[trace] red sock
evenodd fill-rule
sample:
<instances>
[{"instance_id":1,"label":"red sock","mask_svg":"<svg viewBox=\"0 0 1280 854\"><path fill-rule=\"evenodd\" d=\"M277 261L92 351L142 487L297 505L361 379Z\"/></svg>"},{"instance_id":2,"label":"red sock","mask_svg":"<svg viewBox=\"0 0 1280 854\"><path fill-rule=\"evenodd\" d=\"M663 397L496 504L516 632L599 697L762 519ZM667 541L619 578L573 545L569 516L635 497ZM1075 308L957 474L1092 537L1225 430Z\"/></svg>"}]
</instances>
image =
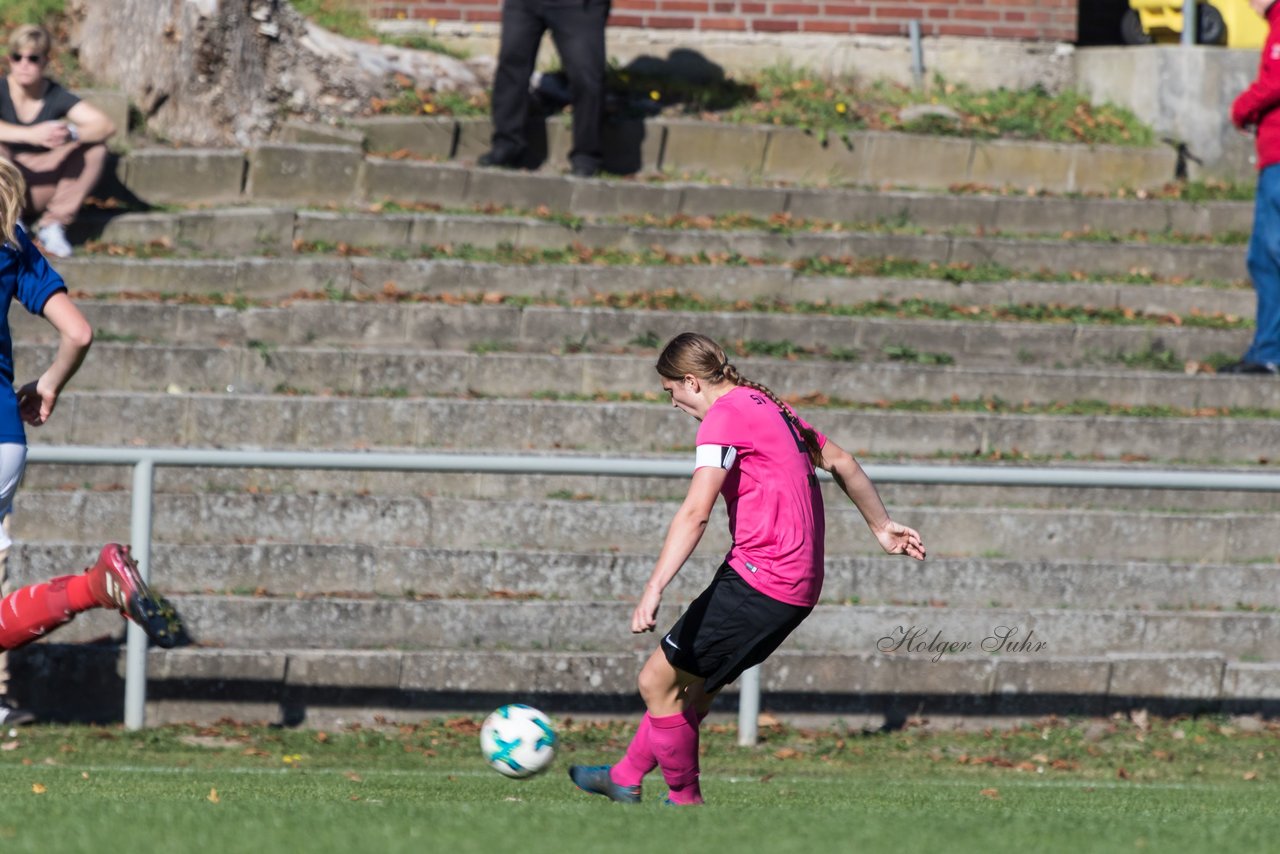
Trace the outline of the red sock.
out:
<instances>
[{"instance_id":1,"label":"red sock","mask_svg":"<svg viewBox=\"0 0 1280 854\"><path fill-rule=\"evenodd\" d=\"M699 783L698 730L698 717L695 710L690 709L680 714L660 717L651 717L650 743L670 790L669 797L674 804L698 804L703 803Z\"/></svg>"},{"instance_id":2,"label":"red sock","mask_svg":"<svg viewBox=\"0 0 1280 854\"><path fill-rule=\"evenodd\" d=\"M626 786L640 785L644 777L659 764L653 749L650 738L651 726L651 715L646 711L623 758L611 768L610 777L615 784ZM705 718L708 712L698 712L697 721L699 725Z\"/></svg>"},{"instance_id":3,"label":"red sock","mask_svg":"<svg viewBox=\"0 0 1280 854\"><path fill-rule=\"evenodd\" d=\"M15 649L35 640L69 621L75 613L99 607L90 590L87 575L57 577L51 581L21 588L0 601L0 649Z\"/></svg>"}]
</instances>

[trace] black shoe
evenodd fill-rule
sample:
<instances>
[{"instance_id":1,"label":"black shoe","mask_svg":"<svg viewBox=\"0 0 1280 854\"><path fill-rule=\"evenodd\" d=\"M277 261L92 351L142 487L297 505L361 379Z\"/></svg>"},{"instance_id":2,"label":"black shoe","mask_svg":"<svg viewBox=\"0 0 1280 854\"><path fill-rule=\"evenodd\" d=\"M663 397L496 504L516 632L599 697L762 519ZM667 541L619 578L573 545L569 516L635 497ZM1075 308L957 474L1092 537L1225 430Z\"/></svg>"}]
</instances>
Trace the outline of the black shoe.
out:
<instances>
[{"instance_id":1,"label":"black shoe","mask_svg":"<svg viewBox=\"0 0 1280 854\"><path fill-rule=\"evenodd\" d=\"M599 166L584 164L574 164L571 169L571 174L576 177L583 178L593 178L598 176L600 172Z\"/></svg>"},{"instance_id":2,"label":"black shoe","mask_svg":"<svg viewBox=\"0 0 1280 854\"><path fill-rule=\"evenodd\" d=\"M491 150L481 155L477 161L477 165L482 167L512 169L520 168L519 158L515 158L501 155Z\"/></svg>"},{"instance_id":3,"label":"black shoe","mask_svg":"<svg viewBox=\"0 0 1280 854\"><path fill-rule=\"evenodd\" d=\"M9 727L26 725L35 722L36 716L29 711L15 707L0 698L0 727Z\"/></svg>"},{"instance_id":4,"label":"black shoe","mask_svg":"<svg viewBox=\"0 0 1280 854\"><path fill-rule=\"evenodd\" d=\"M1267 375L1275 376L1280 375L1280 367L1273 363L1259 363L1242 360L1222 367L1217 372L1221 374L1234 374Z\"/></svg>"}]
</instances>

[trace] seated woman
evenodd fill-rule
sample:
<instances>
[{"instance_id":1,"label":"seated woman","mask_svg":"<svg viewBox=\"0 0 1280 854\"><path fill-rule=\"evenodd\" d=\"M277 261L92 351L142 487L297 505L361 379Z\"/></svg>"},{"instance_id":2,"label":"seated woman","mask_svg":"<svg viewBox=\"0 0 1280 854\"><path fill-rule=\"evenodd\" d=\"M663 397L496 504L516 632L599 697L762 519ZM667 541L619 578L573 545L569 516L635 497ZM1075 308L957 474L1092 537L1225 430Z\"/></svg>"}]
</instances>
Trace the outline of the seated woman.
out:
<instances>
[{"instance_id":1,"label":"seated woman","mask_svg":"<svg viewBox=\"0 0 1280 854\"><path fill-rule=\"evenodd\" d=\"M73 253L65 232L101 175L106 159L105 141L115 133L115 126L103 112L44 76L52 44L49 32L36 25L16 28L9 41L9 74L0 78L0 156L17 164L27 183L26 216L38 218L36 235L47 254L65 258Z\"/></svg>"}]
</instances>

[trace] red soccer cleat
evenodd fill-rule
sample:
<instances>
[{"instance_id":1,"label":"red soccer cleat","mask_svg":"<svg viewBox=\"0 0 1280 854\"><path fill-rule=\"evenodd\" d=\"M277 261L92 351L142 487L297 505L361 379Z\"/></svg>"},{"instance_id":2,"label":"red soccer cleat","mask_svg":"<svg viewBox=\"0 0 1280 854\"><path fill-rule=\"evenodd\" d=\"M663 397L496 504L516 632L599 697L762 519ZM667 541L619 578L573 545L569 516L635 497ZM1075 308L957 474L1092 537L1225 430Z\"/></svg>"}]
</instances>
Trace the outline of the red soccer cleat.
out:
<instances>
[{"instance_id":1,"label":"red soccer cleat","mask_svg":"<svg viewBox=\"0 0 1280 854\"><path fill-rule=\"evenodd\" d=\"M142 579L127 546L109 542L103 548L95 565L88 570L90 589L101 607L115 609L141 627L152 641L164 648L171 648L176 645L178 637L178 623L172 609L164 607Z\"/></svg>"}]
</instances>

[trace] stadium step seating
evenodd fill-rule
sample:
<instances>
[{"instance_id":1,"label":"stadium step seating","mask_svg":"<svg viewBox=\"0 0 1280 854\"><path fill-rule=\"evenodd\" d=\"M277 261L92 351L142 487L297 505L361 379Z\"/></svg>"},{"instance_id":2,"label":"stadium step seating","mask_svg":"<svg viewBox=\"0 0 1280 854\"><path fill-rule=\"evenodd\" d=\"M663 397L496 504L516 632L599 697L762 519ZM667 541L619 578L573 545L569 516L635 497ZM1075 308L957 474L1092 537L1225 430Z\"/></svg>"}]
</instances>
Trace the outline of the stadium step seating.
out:
<instances>
[{"instance_id":1,"label":"stadium step seating","mask_svg":"<svg viewBox=\"0 0 1280 854\"><path fill-rule=\"evenodd\" d=\"M706 331L732 347L742 373L768 384L869 465L909 463L1269 471L1277 443L1273 379L1215 376L1205 367L1238 356L1248 344L1254 295L1243 280L1248 204L575 180L366 158L365 167L403 176L402 206L367 197L322 210L254 197L210 207L100 216L79 233L98 241L59 266L95 326L99 341L51 422L29 436L33 444L610 455L665 459L690 456L696 425L661 399L652 365L660 343L685 328ZM627 632L627 617L685 485L682 479L160 468L156 475L152 580L184 614L193 644L150 654L149 721L253 717L290 723L409 718L527 699L556 712L634 710L636 669L656 638ZM1089 713L1139 706L1175 712L1261 710L1275 701L1279 498L1269 493L882 484L894 517L921 529L932 556L922 565L882 556L856 512L828 485L828 579L821 607L764 670L765 708L890 723L909 715L997 717ZM24 584L88 564L101 541L128 537L130 473L122 466L30 465L14 518L13 581ZM120 621L93 612L16 657L18 697L49 717L112 719L121 711ZM699 591L729 541L719 509L702 546L668 593L661 623ZM19 381L51 356L48 327L14 313Z\"/></svg>"}]
</instances>

